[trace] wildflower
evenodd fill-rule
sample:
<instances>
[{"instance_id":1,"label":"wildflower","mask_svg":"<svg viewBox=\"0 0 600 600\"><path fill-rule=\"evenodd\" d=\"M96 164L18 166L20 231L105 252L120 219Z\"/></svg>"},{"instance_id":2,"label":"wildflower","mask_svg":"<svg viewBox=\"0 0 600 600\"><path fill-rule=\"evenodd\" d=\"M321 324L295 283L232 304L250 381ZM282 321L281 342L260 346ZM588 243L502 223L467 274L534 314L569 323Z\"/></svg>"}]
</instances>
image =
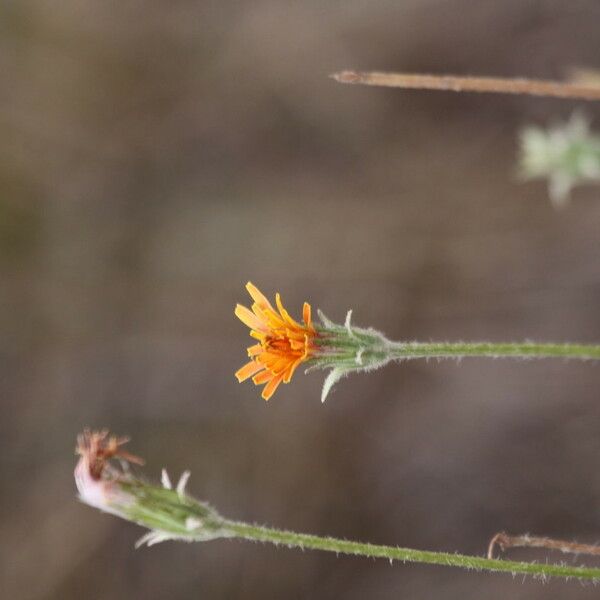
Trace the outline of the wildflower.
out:
<instances>
[{"instance_id":1,"label":"wildflower","mask_svg":"<svg viewBox=\"0 0 600 600\"><path fill-rule=\"evenodd\" d=\"M566 205L572 188L580 184L600 181L600 137L591 133L588 120L579 113L574 113L567 123L557 125L547 130L536 127L527 127L521 133L521 174L526 179L547 178L549 195L554 207L560 208Z\"/></svg>"},{"instance_id":2,"label":"wildflower","mask_svg":"<svg viewBox=\"0 0 600 600\"><path fill-rule=\"evenodd\" d=\"M77 437L76 453L80 456L74 472L76 484L81 501L104 512L110 513L148 528L149 532L139 540L137 546L146 543L150 545L167 540L201 541L230 535L222 529L223 519L209 506L186 495L185 488L190 473L184 471L174 491L167 473L163 469L161 486L153 485L136 477L129 471L128 463L142 465L144 460L121 449L129 438L110 436L107 430L96 432L87 429ZM119 459L120 465L116 465L114 459Z\"/></svg>"},{"instance_id":3,"label":"wildflower","mask_svg":"<svg viewBox=\"0 0 600 600\"><path fill-rule=\"evenodd\" d=\"M238 304L235 310L236 316L251 329L250 335L259 342L248 348L249 362L236 372L237 380L241 382L251 377L256 385L266 384L261 396L267 401L281 383L288 383L299 365L304 364L309 369L330 369L322 387L321 402L325 400L334 385L342 378L353 372L368 372L379 368L391 362L420 358L440 358L485 357L530 358L561 357L585 360L593 359L600 360L600 345L540 343L533 342L499 343L477 342L393 342L375 329L355 327L351 322L352 310L348 311L343 325L335 324L317 309L321 325L312 324L310 304L303 303L303 325L294 321L283 307L280 296L276 295L276 311L265 297L251 282L246 287L254 301L251 310Z\"/></svg>"},{"instance_id":4,"label":"wildflower","mask_svg":"<svg viewBox=\"0 0 600 600\"><path fill-rule=\"evenodd\" d=\"M249 282L246 287L254 302L251 310L240 304L235 307L235 314L251 330L249 334L259 342L246 349L251 360L234 374L240 383L251 377L256 385L266 384L262 392L263 399L268 400L280 384L289 382L298 366L304 363L311 368L332 368L325 382L322 394L322 402L336 381L351 371L364 371L376 368L390 360L387 352L383 351L387 341L380 333L372 329L361 329L350 325L351 310L343 327L328 320L322 312L318 311L322 326L313 325L310 305L306 301L303 306L303 324L295 322L283 306L280 295L276 294L276 310L256 286Z\"/></svg>"},{"instance_id":5,"label":"wildflower","mask_svg":"<svg viewBox=\"0 0 600 600\"><path fill-rule=\"evenodd\" d=\"M249 282L246 287L254 302L251 310L240 304L236 306L235 313L238 318L251 329L250 335L259 342L247 348L250 361L237 371L235 375L240 383L251 377L256 385L265 384L261 396L267 401L281 383L288 383L299 365L310 360L316 353L318 348L316 343L317 333L311 319L311 306L306 301L303 306L303 325L296 322L284 308L279 293L276 294L276 310L258 288Z\"/></svg>"}]
</instances>

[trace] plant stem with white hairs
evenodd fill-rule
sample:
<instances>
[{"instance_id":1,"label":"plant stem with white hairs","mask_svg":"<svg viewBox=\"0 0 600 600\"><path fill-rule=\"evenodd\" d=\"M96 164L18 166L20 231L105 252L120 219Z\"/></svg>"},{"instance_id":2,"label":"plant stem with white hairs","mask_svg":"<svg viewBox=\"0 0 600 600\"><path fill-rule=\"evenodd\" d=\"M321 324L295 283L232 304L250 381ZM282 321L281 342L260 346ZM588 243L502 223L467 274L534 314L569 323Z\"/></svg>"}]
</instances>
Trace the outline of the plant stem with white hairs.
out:
<instances>
[{"instance_id":1,"label":"plant stem with white hairs","mask_svg":"<svg viewBox=\"0 0 600 600\"><path fill-rule=\"evenodd\" d=\"M141 459L120 449L127 439L109 436L107 431L94 432L87 430L79 436L77 450L80 457L75 470L75 478L81 501L96 508L140 525L148 530L135 546L150 545L170 540L198 542L222 538L235 538L284 546L306 550L317 550L369 558L381 558L391 561L410 562L459 568L472 571L495 572L529 575L542 579L553 577L593 581L600 581L600 569L577 566L508 561L443 552L421 550L359 542L282 530L228 519L223 517L211 506L188 495L184 488L190 474L186 470L174 490L169 477L163 470L161 485L155 485L133 475L125 465L129 462L141 463ZM120 459L121 467L115 465L115 458Z\"/></svg>"}]
</instances>

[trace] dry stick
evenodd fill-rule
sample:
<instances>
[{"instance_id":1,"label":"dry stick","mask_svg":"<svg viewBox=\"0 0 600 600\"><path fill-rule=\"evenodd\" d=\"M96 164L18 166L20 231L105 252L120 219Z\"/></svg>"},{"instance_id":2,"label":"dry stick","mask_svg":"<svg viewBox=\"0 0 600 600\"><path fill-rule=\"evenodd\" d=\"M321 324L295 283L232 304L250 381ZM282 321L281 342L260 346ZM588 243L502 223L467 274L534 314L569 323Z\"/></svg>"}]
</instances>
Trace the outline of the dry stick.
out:
<instances>
[{"instance_id":1,"label":"dry stick","mask_svg":"<svg viewBox=\"0 0 600 600\"><path fill-rule=\"evenodd\" d=\"M595 545L581 544L573 542L542 537L531 536L526 534L514 536L508 534L504 532L500 532L493 537L490 542L488 548L488 560L493 558L495 546L498 545L503 552L510 548L519 547L542 548L552 550L558 550L564 553L593 555L600 556L600 546Z\"/></svg>"},{"instance_id":2,"label":"dry stick","mask_svg":"<svg viewBox=\"0 0 600 600\"><path fill-rule=\"evenodd\" d=\"M423 89L464 92L500 93L576 99L592 101L600 100L600 85L585 85L554 81L517 78L500 78L420 74L369 72L362 72L347 70L331 75L332 78L341 83L391 87L409 89Z\"/></svg>"}]
</instances>

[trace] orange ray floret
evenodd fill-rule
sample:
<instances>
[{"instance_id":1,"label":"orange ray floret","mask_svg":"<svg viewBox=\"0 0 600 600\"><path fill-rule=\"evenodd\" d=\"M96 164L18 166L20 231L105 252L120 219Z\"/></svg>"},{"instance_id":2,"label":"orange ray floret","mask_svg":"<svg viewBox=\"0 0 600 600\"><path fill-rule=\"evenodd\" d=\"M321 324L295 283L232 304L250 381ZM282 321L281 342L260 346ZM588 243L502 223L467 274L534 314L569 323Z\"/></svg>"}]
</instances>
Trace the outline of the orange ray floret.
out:
<instances>
[{"instance_id":1,"label":"orange ray floret","mask_svg":"<svg viewBox=\"0 0 600 600\"><path fill-rule=\"evenodd\" d=\"M284 308L279 294L276 294L276 309L269 301L251 282L245 286L254 302L251 310L239 304L235 308L235 315L250 328L250 335L259 342L248 348L248 356L252 359L234 374L240 383L251 377L256 386L265 384L261 396L267 401L281 383L288 383L296 369L301 363L309 360L316 350L315 340L317 333L311 321L311 306L305 302L303 306L303 324L296 322Z\"/></svg>"}]
</instances>

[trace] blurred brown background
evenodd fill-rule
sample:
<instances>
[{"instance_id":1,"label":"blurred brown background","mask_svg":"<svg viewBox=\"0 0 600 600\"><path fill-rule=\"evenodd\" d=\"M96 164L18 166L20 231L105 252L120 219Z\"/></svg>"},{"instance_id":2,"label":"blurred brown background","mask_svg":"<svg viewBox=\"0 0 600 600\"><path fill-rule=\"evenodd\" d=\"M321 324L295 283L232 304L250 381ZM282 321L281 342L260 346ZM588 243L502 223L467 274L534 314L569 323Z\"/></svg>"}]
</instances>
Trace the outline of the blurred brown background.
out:
<instances>
[{"instance_id":1,"label":"blurred brown background","mask_svg":"<svg viewBox=\"0 0 600 600\"><path fill-rule=\"evenodd\" d=\"M248 300L243 286L249 278L270 295L279 289L294 315L305 298L339 321L353 307L355 323L378 327L395 339L599 341L600 335L599 190L580 188L567 211L552 211L543 183L519 185L515 177L516 133L522 125L567 117L577 104L565 101L344 87L326 77L335 70L355 68L561 78L568 66L598 67L600 5L597 1L457 0L301 2L6 0L0 4L0 297L1 597L25 599L349 598L532 599L598 597L595 588L558 582L542 585L532 580L365 560L228 541L189 545L170 543L134 552L140 529L77 503L72 479L74 436L85 425L133 435L132 451L147 457L149 475L192 469L190 490L228 516L308 532L421 548L483 554L490 536L500 529L595 541L600 540L600 450L599 369L593 364L464 360L462 364L413 362L341 382L324 405L319 402L322 374L298 375L267 404L251 384L237 385L232 373L244 362L248 330L232 316L235 302ZM546 559L546 554L512 551L509 557ZM600 107L589 104L588 115L600 117Z\"/></svg>"}]
</instances>

